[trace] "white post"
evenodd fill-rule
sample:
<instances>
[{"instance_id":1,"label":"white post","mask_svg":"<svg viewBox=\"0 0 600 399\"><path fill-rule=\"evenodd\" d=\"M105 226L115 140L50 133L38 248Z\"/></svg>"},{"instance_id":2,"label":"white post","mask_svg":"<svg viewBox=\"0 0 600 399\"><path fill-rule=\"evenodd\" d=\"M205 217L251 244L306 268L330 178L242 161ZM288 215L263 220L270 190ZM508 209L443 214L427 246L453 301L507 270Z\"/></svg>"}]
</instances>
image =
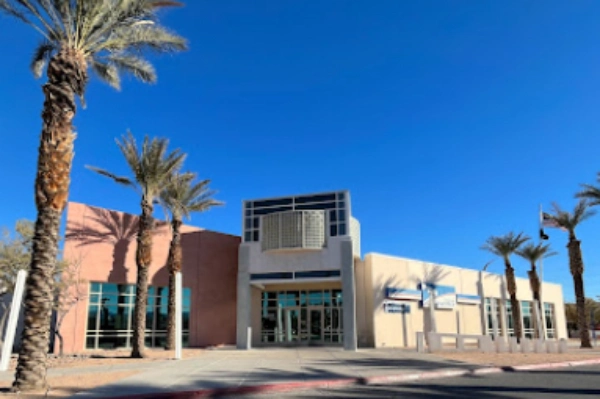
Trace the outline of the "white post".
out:
<instances>
[{"instance_id":1,"label":"white post","mask_svg":"<svg viewBox=\"0 0 600 399\"><path fill-rule=\"evenodd\" d=\"M17 275L8 322L6 330L6 334L2 350L0 362L0 371L7 371L12 352L17 325L19 315L24 291L25 282L27 274L26 270L20 270Z\"/></svg>"},{"instance_id":2,"label":"white post","mask_svg":"<svg viewBox=\"0 0 600 399\"><path fill-rule=\"evenodd\" d=\"M547 340L547 334L545 322L545 311L543 299L543 257L539 259L539 276L540 282L539 293L540 299L537 310L540 315L542 324L539 335L540 339ZM543 211L541 203L539 209L539 229L541 233L543 226ZM540 244L543 243L541 235L539 240Z\"/></svg>"},{"instance_id":3,"label":"white post","mask_svg":"<svg viewBox=\"0 0 600 399\"><path fill-rule=\"evenodd\" d=\"M182 359L182 276L181 272L177 272L175 276L175 293L176 303L175 310L176 314L175 321L175 329L176 333L175 338L175 359Z\"/></svg>"}]
</instances>

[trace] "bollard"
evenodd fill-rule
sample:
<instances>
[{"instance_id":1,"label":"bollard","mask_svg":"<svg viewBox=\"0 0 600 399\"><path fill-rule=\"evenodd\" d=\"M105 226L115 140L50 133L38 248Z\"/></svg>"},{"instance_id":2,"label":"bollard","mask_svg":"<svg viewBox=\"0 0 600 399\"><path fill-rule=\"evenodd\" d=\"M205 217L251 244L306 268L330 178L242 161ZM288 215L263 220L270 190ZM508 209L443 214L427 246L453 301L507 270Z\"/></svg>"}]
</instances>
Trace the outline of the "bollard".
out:
<instances>
[{"instance_id":1,"label":"bollard","mask_svg":"<svg viewBox=\"0 0 600 399\"><path fill-rule=\"evenodd\" d=\"M532 352L532 343L530 339L528 338L523 338L521 341L521 352L524 353L528 353Z\"/></svg>"},{"instance_id":2,"label":"bollard","mask_svg":"<svg viewBox=\"0 0 600 399\"><path fill-rule=\"evenodd\" d=\"M558 353L558 351L557 342L553 340L547 340L546 343L547 352L550 353Z\"/></svg>"},{"instance_id":3,"label":"bollard","mask_svg":"<svg viewBox=\"0 0 600 399\"><path fill-rule=\"evenodd\" d=\"M511 353L515 353L519 352L519 345L517 342L517 338L515 337L510 337L509 340L509 352Z\"/></svg>"},{"instance_id":4,"label":"bollard","mask_svg":"<svg viewBox=\"0 0 600 399\"><path fill-rule=\"evenodd\" d=\"M464 351L464 340L459 334L456 339L456 349L459 351Z\"/></svg>"},{"instance_id":5,"label":"bollard","mask_svg":"<svg viewBox=\"0 0 600 399\"><path fill-rule=\"evenodd\" d=\"M422 332L417 332L416 335L417 347L417 351L418 353L422 353L425 352L424 345L424 333Z\"/></svg>"},{"instance_id":6,"label":"bollard","mask_svg":"<svg viewBox=\"0 0 600 399\"><path fill-rule=\"evenodd\" d=\"M538 339L534 341L534 349L535 353L546 353L546 346L543 340Z\"/></svg>"},{"instance_id":7,"label":"bollard","mask_svg":"<svg viewBox=\"0 0 600 399\"><path fill-rule=\"evenodd\" d=\"M558 352L561 353L567 353L568 349L568 342L567 340L563 338L564 339L560 339L558 343Z\"/></svg>"},{"instance_id":8,"label":"bollard","mask_svg":"<svg viewBox=\"0 0 600 399\"><path fill-rule=\"evenodd\" d=\"M496 350L498 353L502 353L507 352L507 346L506 342L503 338L499 337L498 337L496 341Z\"/></svg>"},{"instance_id":9,"label":"bollard","mask_svg":"<svg viewBox=\"0 0 600 399\"><path fill-rule=\"evenodd\" d=\"M441 341L441 337L437 334L434 332L428 332L427 335L429 343L429 352L433 352L440 351L442 348Z\"/></svg>"}]
</instances>

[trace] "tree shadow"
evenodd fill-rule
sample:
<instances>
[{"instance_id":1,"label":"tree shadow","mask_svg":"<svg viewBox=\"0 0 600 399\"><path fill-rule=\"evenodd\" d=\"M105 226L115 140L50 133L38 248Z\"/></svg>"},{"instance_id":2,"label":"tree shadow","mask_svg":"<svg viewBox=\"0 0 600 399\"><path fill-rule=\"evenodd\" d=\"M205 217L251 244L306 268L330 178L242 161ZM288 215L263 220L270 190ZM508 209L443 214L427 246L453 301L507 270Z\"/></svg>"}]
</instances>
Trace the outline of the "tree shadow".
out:
<instances>
[{"instance_id":1,"label":"tree shadow","mask_svg":"<svg viewBox=\"0 0 600 399\"><path fill-rule=\"evenodd\" d=\"M86 214L83 222L68 221L66 233L66 238L77 243L77 247L99 244L113 244L112 259L112 267L108 277L108 281L122 283L127 281L127 274L129 270L126 266L126 258L131 241L136 238L138 227L138 217L130 214L89 206L85 209L90 211L92 215Z\"/></svg>"}]
</instances>

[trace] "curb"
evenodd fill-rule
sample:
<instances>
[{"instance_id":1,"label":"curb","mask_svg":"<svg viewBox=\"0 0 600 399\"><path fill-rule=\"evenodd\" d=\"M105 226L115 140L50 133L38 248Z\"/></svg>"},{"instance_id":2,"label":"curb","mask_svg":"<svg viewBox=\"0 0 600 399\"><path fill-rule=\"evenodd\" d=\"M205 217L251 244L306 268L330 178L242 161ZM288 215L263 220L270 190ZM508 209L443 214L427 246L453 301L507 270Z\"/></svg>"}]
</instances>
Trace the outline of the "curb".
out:
<instances>
[{"instance_id":1,"label":"curb","mask_svg":"<svg viewBox=\"0 0 600 399\"><path fill-rule=\"evenodd\" d=\"M380 385L402 383L423 380L467 376L475 376L510 372L529 371L573 367L600 364L600 358L587 360L536 364L518 366L496 367L487 367L475 369L447 369L415 373L358 378L354 377L328 380L318 380L282 383L242 386L223 388L204 389L195 391L174 392L154 393L113 397L110 399L189 399L212 398L230 395L244 395L262 393L290 392L295 390L322 389L355 385Z\"/></svg>"}]
</instances>

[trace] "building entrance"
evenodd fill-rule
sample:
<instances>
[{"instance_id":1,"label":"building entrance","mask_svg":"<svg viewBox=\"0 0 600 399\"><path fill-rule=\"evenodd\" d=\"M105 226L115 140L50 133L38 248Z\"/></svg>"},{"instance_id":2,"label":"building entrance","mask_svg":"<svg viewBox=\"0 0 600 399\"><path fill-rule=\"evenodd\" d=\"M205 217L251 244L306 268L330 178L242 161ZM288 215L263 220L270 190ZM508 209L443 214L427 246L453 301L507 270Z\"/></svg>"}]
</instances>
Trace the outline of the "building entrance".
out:
<instances>
[{"instance_id":1,"label":"building entrance","mask_svg":"<svg viewBox=\"0 0 600 399\"><path fill-rule=\"evenodd\" d=\"M309 344L322 345L341 344L343 340L342 299L342 291L338 290L324 290L263 292L261 311L261 343L271 345L304 345Z\"/></svg>"}]
</instances>

